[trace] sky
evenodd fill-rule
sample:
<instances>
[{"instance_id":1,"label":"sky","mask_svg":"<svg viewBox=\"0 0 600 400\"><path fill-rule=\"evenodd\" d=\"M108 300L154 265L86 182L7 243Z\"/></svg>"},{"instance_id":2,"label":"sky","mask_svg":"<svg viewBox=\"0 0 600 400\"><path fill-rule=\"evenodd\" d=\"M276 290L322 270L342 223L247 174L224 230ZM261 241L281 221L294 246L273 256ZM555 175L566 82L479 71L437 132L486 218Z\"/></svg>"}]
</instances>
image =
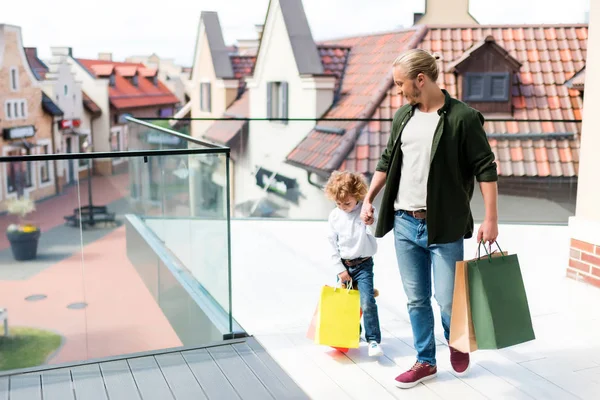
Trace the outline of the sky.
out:
<instances>
[{"instance_id":1,"label":"sky","mask_svg":"<svg viewBox=\"0 0 600 400\"><path fill-rule=\"evenodd\" d=\"M49 57L51 46L71 46L75 56L81 58L96 58L99 52L112 52L114 60L123 60L126 56L157 53L160 57L173 58L181 65L191 66L200 15L201 11L217 11L224 31L225 41L233 45L237 39L252 39L256 37L255 25L264 23L269 0L173 0L160 2L149 0L104 0L96 5L92 1L78 0L28 0L24 1L3 2L0 22L20 26L25 47L38 47L38 54L43 58ZM321 40L391 30L412 25L414 12L424 12L425 0L302 0L314 39ZM589 0L474 0L470 0L470 13L482 24L539 23L580 23L585 21L585 14L589 9Z\"/></svg>"}]
</instances>

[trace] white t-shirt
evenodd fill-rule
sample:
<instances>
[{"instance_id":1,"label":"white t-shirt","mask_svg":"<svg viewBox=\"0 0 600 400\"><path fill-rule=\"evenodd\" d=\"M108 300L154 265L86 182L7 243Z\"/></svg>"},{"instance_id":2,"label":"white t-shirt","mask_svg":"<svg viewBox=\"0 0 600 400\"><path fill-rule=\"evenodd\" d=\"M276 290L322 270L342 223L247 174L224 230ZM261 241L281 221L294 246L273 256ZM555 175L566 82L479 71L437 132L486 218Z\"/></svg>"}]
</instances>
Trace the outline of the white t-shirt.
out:
<instances>
[{"instance_id":1,"label":"white t-shirt","mask_svg":"<svg viewBox=\"0 0 600 400\"><path fill-rule=\"evenodd\" d=\"M401 141L402 158L401 175L398 193L394 206L396 210L404 210L413 211L426 209L427 189L427 184L430 166L430 161L431 151L434 134L440 119L440 115L435 111L427 113L420 111L416 106L414 114L405 126L400 139Z\"/></svg>"}]
</instances>

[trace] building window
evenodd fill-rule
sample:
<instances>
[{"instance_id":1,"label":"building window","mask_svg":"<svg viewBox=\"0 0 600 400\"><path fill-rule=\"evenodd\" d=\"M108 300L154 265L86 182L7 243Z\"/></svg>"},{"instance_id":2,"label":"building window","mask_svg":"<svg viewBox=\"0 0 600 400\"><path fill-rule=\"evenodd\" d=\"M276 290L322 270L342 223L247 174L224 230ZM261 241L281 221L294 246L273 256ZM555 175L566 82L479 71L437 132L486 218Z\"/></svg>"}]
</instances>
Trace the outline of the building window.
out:
<instances>
[{"instance_id":1,"label":"building window","mask_svg":"<svg viewBox=\"0 0 600 400\"><path fill-rule=\"evenodd\" d=\"M49 160L39 161L40 165L40 179L42 184L50 182L51 178L50 177L50 162ZM40 154L50 154L49 151L49 145L44 145L40 147Z\"/></svg>"},{"instance_id":2,"label":"building window","mask_svg":"<svg viewBox=\"0 0 600 400\"><path fill-rule=\"evenodd\" d=\"M68 93L68 86L66 85L64 85L64 95L66 96Z\"/></svg>"},{"instance_id":3,"label":"building window","mask_svg":"<svg viewBox=\"0 0 600 400\"><path fill-rule=\"evenodd\" d=\"M111 87L115 87L116 83L116 77L114 73L109 76L109 84Z\"/></svg>"},{"instance_id":4,"label":"building window","mask_svg":"<svg viewBox=\"0 0 600 400\"><path fill-rule=\"evenodd\" d=\"M267 118L272 119L288 119L288 82L267 82ZM287 121L282 121L280 122L287 123Z\"/></svg>"},{"instance_id":5,"label":"building window","mask_svg":"<svg viewBox=\"0 0 600 400\"><path fill-rule=\"evenodd\" d=\"M18 74L18 70L16 67L12 67L10 70L11 90L14 91L18 91L19 89Z\"/></svg>"},{"instance_id":6,"label":"building window","mask_svg":"<svg viewBox=\"0 0 600 400\"><path fill-rule=\"evenodd\" d=\"M201 111L210 112L211 112L211 83L206 82L202 82L200 88L200 107Z\"/></svg>"},{"instance_id":7,"label":"building window","mask_svg":"<svg viewBox=\"0 0 600 400\"><path fill-rule=\"evenodd\" d=\"M7 100L5 103L5 109L6 119L8 120L27 119L27 104L25 100Z\"/></svg>"},{"instance_id":8,"label":"building window","mask_svg":"<svg viewBox=\"0 0 600 400\"><path fill-rule=\"evenodd\" d=\"M509 100L510 88L511 81L509 72L504 73L464 73L463 94L464 101L479 102L504 102Z\"/></svg>"},{"instance_id":9,"label":"building window","mask_svg":"<svg viewBox=\"0 0 600 400\"><path fill-rule=\"evenodd\" d=\"M132 84L137 87L139 83L139 80L138 75L134 75L132 78Z\"/></svg>"},{"instance_id":10,"label":"building window","mask_svg":"<svg viewBox=\"0 0 600 400\"><path fill-rule=\"evenodd\" d=\"M32 162L10 162L7 166L7 189L8 193L13 193L17 192L19 195L23 195L23 189L33 187L32 170ZM8 152L7 156L21 156L21 150L13 150Z\"/></svg>"}]
</instances>

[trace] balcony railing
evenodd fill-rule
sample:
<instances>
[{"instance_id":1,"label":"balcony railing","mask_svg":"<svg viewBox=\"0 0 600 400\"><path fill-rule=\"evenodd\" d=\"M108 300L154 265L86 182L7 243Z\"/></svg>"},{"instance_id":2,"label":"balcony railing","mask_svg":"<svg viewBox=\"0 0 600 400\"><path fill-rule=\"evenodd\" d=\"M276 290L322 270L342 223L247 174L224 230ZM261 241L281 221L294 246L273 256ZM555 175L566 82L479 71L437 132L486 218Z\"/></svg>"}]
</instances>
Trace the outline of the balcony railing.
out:
<instances>
[{"instance_id":1,"label":"balcony railing","mask_svg":"<svg viewBox=\"0 0 600 400\"><path fill-rule=\"evenodd\" d=\"M131 118L123 129L130 143L130 151L0 157L0 169L8 176L0 193L0 224L5 232L0 239L0 373L47 364L59 364L185 346L198 346L243 333L232 317L231 297L229 180L213 180L215 166L222 168L226 178L229 165L229 148L199 141L182 134ZM146 139L146 149L135 144ZM4 319L9 329L4 337Z\"/></svg>"},{"instance_id":2,"label":"balcony railing","mask_svg":"<svg viewBox=\"0 0 600 400\"><path fill-rule=\"evenodd\" d=\"M147 121L186 130L195 137L229 146L231 150L231 214L233 218L264 218L290 220L324 220L334 205L323 195L323 187L331 170L344 169L362 172L369 180L387 143L392 123L392 118L332 119L291 118L287 119L247 118L232 115L221 118L201 118L163 119ZM570 216L574 215L576 203L580 120L518 120L504 119L487 119L484 125L498 165L499 177L499 217L501 223L536 224L566 224ZM480 191L476 183L471 205L475 222L483 221L485 209ZM528 134L508 133L507 124L516 121ZM224 168L216 166L213 173L213 179L225 181ZM561 132L543 133L542 124L560 127Z\"/></svg>"}]
</instances>

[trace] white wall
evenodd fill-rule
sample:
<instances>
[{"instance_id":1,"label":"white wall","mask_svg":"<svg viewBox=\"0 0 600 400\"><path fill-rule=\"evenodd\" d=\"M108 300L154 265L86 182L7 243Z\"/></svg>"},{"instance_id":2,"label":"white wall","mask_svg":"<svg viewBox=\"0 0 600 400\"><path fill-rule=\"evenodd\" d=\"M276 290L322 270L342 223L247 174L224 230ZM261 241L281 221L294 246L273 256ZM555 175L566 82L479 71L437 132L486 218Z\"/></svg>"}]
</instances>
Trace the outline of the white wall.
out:
<instances>
[{"instance_id":1,"label":"white wall","mask_svg":"<svg viewBox=\"0 0 600 400\"><path fill-rule=\"evenodd\" d=\"M590 0L590 24L588 40L588 51L586 65L585 92L582 128L579 171L576 216L583 219L588 219L600 223L600 187L598 183L598 171L600 171L600 158L596 155L600 147L600 136L597 132L600 128L600 117L597 112L600 102L600 0Z\"/></svg>"},{"instance_id":2,"label":"white wall","mask_svg":"<svg viewBox=\"0 0 600 400\"><path fill-rule=\"evenodd\" d=\"M94 150L96 152L110 152L109 135L111 123L110 118L109 88L108 79L97 79L94 77L73 58L69 56L68 61L75 75L75 79L81 82L83 91L99 106L102 112L101 116L97 118L92 122L93 128L92 127Z\"/></svg>"},{"instance_id":3,"label":"white wall","mask_svg":"<svg viewBox=\"0 0 600 400\"><path fill-rule=\"evenodd\" d=\"M85 114L82 98L82 83L76 79L75 75L74 68L69 61L68 53L68 49L62 48L52 48L53 54L48 66L49 70L43 83L44 87L44 92L53 100L64 113L62 119L69 120L79 119L83 125L75 130L81 133L90 133L90 123L89 116ZM57 124L54 124L53 129L57 150L64 153L67 149L66 139L69 138L71 142L71 153L76 153L80 152L80 142L86 139L72 134L67 134L58 129ZM68 163L60 159L57 163L57 174L59 177L66 176L68 179ZM75 161L72 164L75 170L81 170L86 167L79 167L79 162ZM76 176L74 171L73 176Z\"/></svg>"},{"instance_id":4,"label":"white wall","mask_svg":"<svg viewBox=\"0 0 600 400\"><path fill-rule=\"evenodd\" d=\"M262 42L253 78L248 80L248 87L250 91L250 117L255 118L265 118L267 114L267 83L273 81L284 81L288 83L288 118L318 118L331 105L333 94L333 79L325 78L325 82L317 82L312 78L300 78L298 69L281 10L278 1L273 1L268 15ZM236 169L236 177L242 189L237 191L237 203L260 196L262 192L250 174L254 168L260 166L288 177L297 179L302 196L299 205L290 204L290 218L323 218L331 210L331 203L327 201L320 190L308 184L306 171L284 163L286 156L314 127L315 122L297 122L291 121L287 124L275 122L251 121L248 150L248 158L251 171L244 171L242 167ZM332 89L320 89L324 85Z\"/></svg>"}]
</instances>

